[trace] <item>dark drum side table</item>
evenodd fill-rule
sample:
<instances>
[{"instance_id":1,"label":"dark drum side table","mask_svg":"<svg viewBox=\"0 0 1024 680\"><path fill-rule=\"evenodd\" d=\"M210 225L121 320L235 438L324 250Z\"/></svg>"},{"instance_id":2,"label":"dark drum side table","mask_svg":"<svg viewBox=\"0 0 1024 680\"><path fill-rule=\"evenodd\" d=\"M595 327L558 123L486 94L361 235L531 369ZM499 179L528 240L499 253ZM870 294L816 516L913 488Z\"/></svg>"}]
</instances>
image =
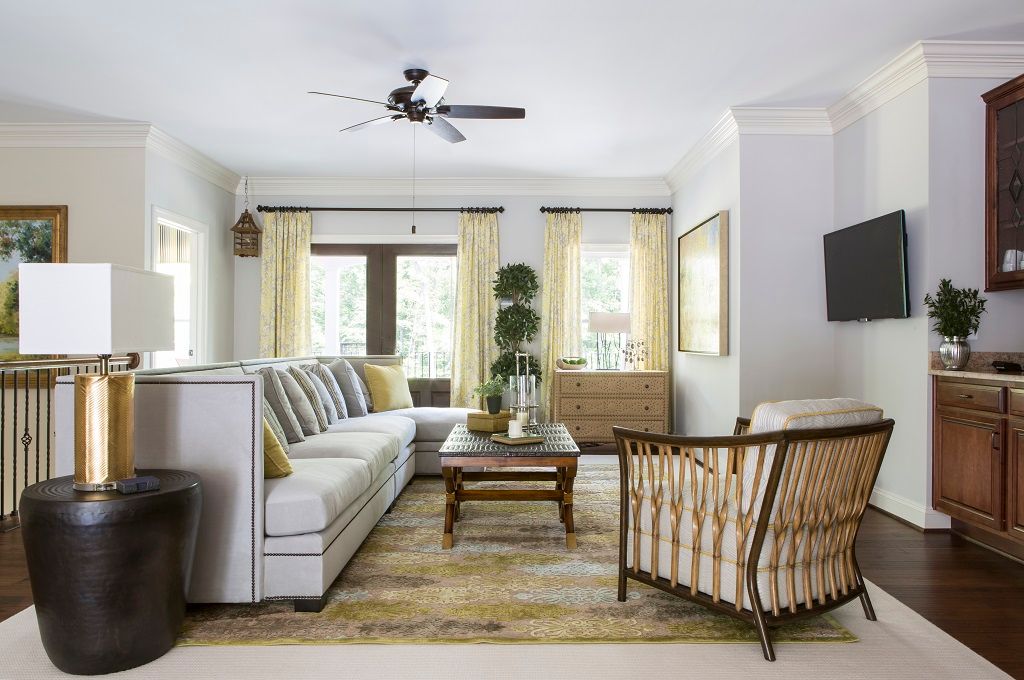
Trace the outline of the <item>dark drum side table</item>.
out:
<instances>
[{"instance_id":1,"label":"dark drum side table","mask_svg":"<svg viewBox=\"0 0 1024 680\"><path fill-rule=\"evenodd\" d=\"M75 492L70 475L41 482L24 489L20 505L21 528L42 643L52 663L63 672L86 675L112 673L145 664L165 654L173 645L183 622L202 501L200 480L197 474L175 470L138 470L138 474L159 477L161 489L127 496L116 492Z\"/></svg>"}]
</instances>

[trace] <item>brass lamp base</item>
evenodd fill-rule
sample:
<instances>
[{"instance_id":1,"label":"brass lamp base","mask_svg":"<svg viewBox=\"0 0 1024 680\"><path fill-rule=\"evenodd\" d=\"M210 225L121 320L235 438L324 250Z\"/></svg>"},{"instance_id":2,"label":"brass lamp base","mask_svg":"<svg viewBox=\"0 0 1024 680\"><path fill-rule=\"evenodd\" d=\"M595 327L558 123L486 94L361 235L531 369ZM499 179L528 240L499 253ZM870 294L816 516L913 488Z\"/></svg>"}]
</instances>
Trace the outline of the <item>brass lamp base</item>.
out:
<instances>
[{"instance_id":1,"label":"brass lamp base","mask_svg":"<svg viewBox=\"0 0 1024 680\"><path fill-rule=\"evenodd\" d=\"M135 476L134 459L134 373L102 374L77 375L75 379L75 452L74 489L85 491L114 490L117 481Z\"/></svg>"}]
</instances>

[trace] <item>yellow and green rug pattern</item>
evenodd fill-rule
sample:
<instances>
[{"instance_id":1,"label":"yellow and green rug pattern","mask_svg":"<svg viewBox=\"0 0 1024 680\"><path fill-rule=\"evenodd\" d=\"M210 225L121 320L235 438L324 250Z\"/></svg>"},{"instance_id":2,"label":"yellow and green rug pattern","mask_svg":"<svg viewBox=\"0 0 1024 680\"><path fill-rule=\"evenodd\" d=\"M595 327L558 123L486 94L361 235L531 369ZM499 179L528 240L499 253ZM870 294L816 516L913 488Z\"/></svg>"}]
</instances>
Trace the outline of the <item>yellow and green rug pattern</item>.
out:
<instances>
[{"instance_id":1,"label":"yellow and green rug pattern","mask_svg":"<svg viewBox=\"0 0 1024 680\"><path fill-rule=\"evenodd\" d=\"M636 642L716 643L758 642L752 626L631 580L626 603L616 601L618 530L618 470L614 466L582 466L573 492L578 548L568 551L554 502L480 502L463 504L453 550L442 550L443 486L440 478L420 477L404 490L391 514L384 516L329 590L329 601L322 613L294 613L290 601L257 605L204 605L190 608L179 645L242 645L375 643L613 643ZM827 615L789 624L774 632L776 642L851 642L857 639Z\"/></svg>"}]
</instances>

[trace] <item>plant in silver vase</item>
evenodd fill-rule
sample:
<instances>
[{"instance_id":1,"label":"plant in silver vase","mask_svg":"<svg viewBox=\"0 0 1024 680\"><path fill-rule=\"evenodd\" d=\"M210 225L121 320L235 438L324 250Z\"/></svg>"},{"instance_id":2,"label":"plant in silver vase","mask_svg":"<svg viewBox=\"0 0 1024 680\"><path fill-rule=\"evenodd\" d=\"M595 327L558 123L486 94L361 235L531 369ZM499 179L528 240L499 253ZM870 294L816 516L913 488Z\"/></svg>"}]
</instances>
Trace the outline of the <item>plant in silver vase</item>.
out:
<instances>
[{"instance_id":1,"label":"plant in silver vase","mask_svg":"<svg viewBox=\"0 0 1024 680\"><path fill-rule=\"evenodd\" d=\"M935 297L927 293L923 301L928 310L927 317L934 319L932 329L944 338L938 353L945 369L950 370L963 370L967 365L971 352L967 337L979 330L981 315L985 312L986 298L980 297L978 289L963 288L959 289L953 286L950 279L941 279Z\"/></svg>"}]
</instances>

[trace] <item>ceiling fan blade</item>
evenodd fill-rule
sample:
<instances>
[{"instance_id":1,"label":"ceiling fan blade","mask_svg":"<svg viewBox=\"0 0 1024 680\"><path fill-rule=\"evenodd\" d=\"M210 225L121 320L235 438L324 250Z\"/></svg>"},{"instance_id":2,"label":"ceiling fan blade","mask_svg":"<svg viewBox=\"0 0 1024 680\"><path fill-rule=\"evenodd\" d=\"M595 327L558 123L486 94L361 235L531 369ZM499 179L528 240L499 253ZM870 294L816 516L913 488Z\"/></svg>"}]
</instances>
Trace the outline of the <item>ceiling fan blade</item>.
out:
<instances>
[{"instance_id":1,"label":"ceiling fan blade","mask_svg":"<svg viewBox=\"0 0 1024 680\"><path fill-rule=\"evenodd\" d=\"M525 108L472 105L443 105L436 108L438 114L450 118L475 119L525 119Z\"/></svg>"},{"instance_id":2,"label":"ceiling fan blade","mask_svg":"<svg viewBox=\"0 0 1024 680\"><path fill-rule=\"evenodd\" d=\"M416 87L411 97L412 103L422 102L429 108L436 106L443 96L449 84L448 80L432 75L427 75Z\"/></svg>"},{"instance_id":3,"label":"ceiling fan blade","mask_svg":"<svg viewBox=\"0 0 1024 680\"><path fill-rule=\"evenodd\" d=\"M389 108L393 107L386 102L384 102L349 96L330 93L315 91L309 91L308 94L312 94L346 99L382 105Z\"/></svg>"},{"instance_id":4,"label":"ceiling fan blade","mask_svg":"<svg viewBox=\"0 0 1024 680\"><path fill-rule=\"evenodd\" d=\"M365 128L370 127L401 118L403 116L397 115L389 115L369 120L342 129L338 132L353 131L357 131Z\"/></svg>"},{"instance_id":5,"label":"ceiling fan blade","mask_svg":"<svg viewBox=\"0 0 1024 680\"><path fill-rule=\"evenodd\" d=\"M456 128L441 117L429 117L427 120L428 129L436 134L443 139L451 143L458 143L466 140L465 136Z\"/></svg>"}]
</instances>

